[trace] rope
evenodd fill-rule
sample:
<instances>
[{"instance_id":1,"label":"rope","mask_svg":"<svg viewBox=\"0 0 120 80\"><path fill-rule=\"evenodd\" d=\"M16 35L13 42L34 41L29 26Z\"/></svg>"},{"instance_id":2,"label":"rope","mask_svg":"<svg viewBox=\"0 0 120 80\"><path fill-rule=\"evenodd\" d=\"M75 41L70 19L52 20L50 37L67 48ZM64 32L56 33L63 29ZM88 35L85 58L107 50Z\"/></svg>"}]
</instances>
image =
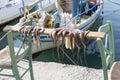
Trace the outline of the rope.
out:
<instances>
[{"instance_id":1,"label":"rope","mask_svg":"<svg viewBox=\"0 0 120 80\"><path fill-rule=\"evenodd\" d=\"M110 2L119 6L120 6L120 4L116 2L109 0L108 1Z\"/></svg>"},{"instance_id":2,"label":"rope","mask_svg":"<svg viewBox=\"0 0 120 80\"><path fill-rule=\"evenodd\" d=\"M7 33L3 35L0 39L0 41L4 39L5 37L6 36L7 36L8 31Z\"/></svg>"}]
</instances>

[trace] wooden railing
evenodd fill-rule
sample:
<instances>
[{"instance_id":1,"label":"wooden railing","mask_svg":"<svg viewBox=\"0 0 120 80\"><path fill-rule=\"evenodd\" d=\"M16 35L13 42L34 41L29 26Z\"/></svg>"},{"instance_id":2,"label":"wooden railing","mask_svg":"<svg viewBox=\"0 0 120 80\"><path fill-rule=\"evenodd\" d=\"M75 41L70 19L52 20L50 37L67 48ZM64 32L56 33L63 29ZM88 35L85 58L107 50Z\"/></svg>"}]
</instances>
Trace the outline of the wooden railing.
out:
<instances>
[{"instance_id":1,"label":"wooden railing","mask_svg":"<svg viewBox=\"0 0 120 80\"><path fill-rule=\"evenodd\" d=\"M98 32L90 31L86 36L87 39L93 39L100 38L104 38L104 35L106 35L102 32ZM6 32L9 31L10 31L14 32L19 33L19 30L24 26L7 26L2 30ZM54 28L45 28L45 31L42 33L41 34L49 35L56 29ZM86 34L88 31L85 31ZM70 34L66 35L69 36L69 35ZM33 33L32 31L31 34ZM27 25L26 27L28 27ZM30 27L30 26L29 25L29 27Z\"/></svg>"}]
</instances>

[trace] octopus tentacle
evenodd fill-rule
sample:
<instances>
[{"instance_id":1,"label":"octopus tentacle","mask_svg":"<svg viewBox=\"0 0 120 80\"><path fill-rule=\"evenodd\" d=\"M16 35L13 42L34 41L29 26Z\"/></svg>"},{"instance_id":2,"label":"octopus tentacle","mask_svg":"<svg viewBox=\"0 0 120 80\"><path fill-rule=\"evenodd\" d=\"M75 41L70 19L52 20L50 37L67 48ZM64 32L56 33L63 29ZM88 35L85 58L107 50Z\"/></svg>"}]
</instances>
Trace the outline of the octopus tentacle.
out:
<instances>
[{"instance_id":1,"label":"octopus tentacle","mask_svg":"<svg viewBox=\"0 0 120 80\"><path fill-rule=\"evenodd\" d=\"M27 38L27 34L28 34L27 28L25 28L23 32L24 33L23 44Z\"/></svg>"},{"instance_id":2,"label":"octopus tentacle","mask_svg":"<svg viewBox=\"0 0 120 80\"><path fill-rule=\"evenodd\" d=\"M19 29L19 31L20 33L24 33L25 26L23 26L23 27ZM24 41L24 38L23 39Z\"/></svg>"},{"instance_id":3,"label":"octopus tentacle","mask_svg":"<svg viewBox=\"0 0 120 80\"><path fill-rule=\"evenodd\" d=\"M38 27L36 31L37 33L37 38L41 46L39 34L43 33L45 30L46 29L42 27Z\"/></svg>"},{"instance_id":4,"label":"octopus tentacle","mask_svg":"<svg viewBox=\"0 0 120 80\"><path fill-rule=\"evenodd\" d=\"M61 37L64 30L62 30L64 29L60 30L57 34L58 38L61 34Z\"/></svg>"},{"instance_id":5,"label":"octopus tentacle","mask_svg":"<svg viewBox=\"0 0 120 80\"><path fill-rule=\"evenodd\" d=\"M62 47L64 47L65 41L65 37L62 36L62 42L61 49L65 49ZM64 59L64 55L63 53L63 57Z\"/></svg>"},{"instance_id":6,"label":"octopus tentacle","mask_svg":"<svg viewBox=\"0 0 120 80\"><path fill-rule=\"evenodd\" d=\"M62 33L64 30L63 29L61 30L57 33L58 38L61 38L62 38L62 43L61 50L64 51L63 49L64 43L64 38L62 34ZM59 62L61 61L60 55L61 57L59 50L60 52L60 45L58 45L57 49ZM64 57L64 54L61 56ZM62 60L63 62L63 57ZM62 37L60 37L60 36L61 36ZM60 39L60 40L61 40L61 39Z\"/></svg>"},{"instance_id":7,"label":"octopus tentacle","mask_svg":"<svg viewBox=\"0 0 120 80\"><path fill-rule=\"evenodd\" d=\"M73 30L74 37L77 37L79 33L80 30L78 28L77 30Z\"/></svg>"},{"instance_id":8,"label":"octopus tentacle","mask_svg":"<svg viewBox=\"0 0 120 80\"><path fill-rule=\"evenodd\" d=\"M33 29L29 27L25 28L25 27L21 29L20 28L20 32L24 33L23 43L22 44L24 48L24 44L27 39L28 33L30 33L32 30Z\"/></svg>"},{"instance_id":9,"label":"octopus tentacle","mask_svg":"<svg viewBox=\"0 0 120 80\"><path fill-rule=\"evenodd\" d=\"M78 50L77 51L77 60L78 58L77 62L79 63L79 60L82 66L82 60L80 54L80 46L78 44L76 38L75 40L75 44Z\"/></svg>"},{"instance_id":10,"label":"octopus tentacle","mask_svg":"<svg viewBox=\"0 0 120 80\"><path fill-rule=\"evenodd\" d=\"M25 26L22 26L24 27L20 28L19 32L22 33L23 33L23 32L25 28Z\"/></svg>"},{"instance_id":11,"label":"octopus tentacle","mask_svg":"<svg viewBox=\"0 0 120 80\"><path fill-rule=\"evenodd\" d=\"M74 33L73 35L74 31L73 29L69 29L69 40L70 38L69 42L70 46L69 47L72 51L73 55L73 59L75 62L75 54L73 48L74 50L74 43L75 45L74 40Z\"/></svg>"},{"instance_id":12,"label":"octopus tentacle","mask_svg":"<svg viewBox=\"0 0 120 80\"><path fill-rule=\"evenodd\" d=\"M53 31L51 34L51 37L54 43L58 42L57 41L56 36L57 31Z\"/></svg>"},{"instance_id":13,"label":"octopus tentacle","mask_svg":"<svg viewBox=\"0 0 120 80\"><path fill-rule=\"evenodd\" d=\"M31 27L27 27L23 26L19 31L20 33L24 33L23 41L22 43L23 49L24 47L25 49L24 44L27 39L28 34L34 29Z\"/></svg>"},{"instance_id":14,"label":"octopus tentacle","mask_svg":"<svg viewBox=\"0 0 120 80\"><path fill-rule=\"evenodd\" d=\"M74 41L72 29L66 28L68 29L64 29L62 33L63 37L65 37L67 33L68 34L71 36L67 37L66 37L65 42L66 49L67 48L73 49L74 45ZM69 46L69 44L70 44L70 45Z\"/></svg>"},{"instance_id":15,"label":"octopus tentacle","mask_svg":"<svg viewBox=\"0 0 120 80\"><path fill-rule=\"evenodd\" d=\"M67 34L69 33L69 29L64 29L62 33L63 38L64 36L65 38L65 44L66 48L69 48L69 37L65 37L66 35Z\"/></svg>"},{"instance_id":16,"label":"octopus tentacle","mask_svg":"<svg viewBox=\"0 0 120 80\"><path fill-rule=\"evenodd\" d=\"M73 37L74 35L72 30L69 30L70 39L71 49L75 48L74 47L74 38Z\"/></svg>"},{"instance_id":17,"label":"octopus tentacle","mask_svg":"<svg viewBox=\"0 0 120 80\"><path fill-rule=\"evenodd\" d=\"M27 27L27 29L26 29L28 34L29 34L33 31L33 27Z\"/></svg>"},{"instance_id":18,"label":"octopus tentacle","mask_svg":"<svg viewBox=\"0 0 120 80\"><path fill-rule=\"evenodd\" d=\"M38 33L43 33L45 30L46 29L42 27L38 27L37 32Z\"/></svg>"},{"instance_id":19,"label":"octopus tentacle","mask_svg":"<svg viewBox=\"0 0 120 80\"><path fill-rule=\"evenodd\" d=\"M68 57L70 56L60 47L60 48L65 56L74 64L77 65L76 62L75 62L70 58L72 57Z\"/></svg>"},{"instance_id":20,"label":"octopus tentacle","mask_svg":"<svg viewBox=\"0 0 120 80\"><path fill-rule=\"evenodd\" d=\"M56 43L57 43L58 38L57 34L61 29L62 28L59 28L55 29L55 30L51 32L50 36L55 44Z\"/></svg>"},{"instance_id":21,"label":"octopus tentacle","mask_svg":"<svg viewBox=\"0 0 120 80\"><path fill-rule=\"evenodd\" d=\"M89 30L84 34L84 38L86 38L87 35L90 31Z\"/></svg>"},{"instance_id":22,"label":"octopus tentacle","mask_svg":"<svg viewBox=\"0 0 120 80\"><path fill-rule=\"evenodd\" d=\"M34 27L33 31L34 35L34 40L33 38L35 45L36 43L37 47L39 46L40 42L39 40L37 28L39 26L35 26L37 27Z\"/></svg>"},{"instance_id":23,"label":"octopus tentacle","mask_svg":"<svg viewBox=\"0 0 120 80\"><path fill-rule=\"evenodd\" d=\"M86 45L85 47L84 41L84 38L85 32L81 31L79 31L79 36L81 40L81 42L85 50Z\"/></svg>"},{"instance_id":24,"label":"octopus tentacle","mask_svg":"<svg viewBox=\"0 0 120 80\"><path fill-rule=\"evenodd\" d=\"M64 30L62 35L65 36L68 32L69 34L69 29L66 29Z\"/></svg>"},{"instance_id":25,"label":"octopus tentacle","mask_svg":"<svg viewBox=\"0 0 120 80\"><path fill-rule=\"evenodd\" d=\"M60 46L59 44L57 48L58 58L59 62L61 62L60 55Z\"/></svg>"},{"instance_id":26,"label":"octopus tentacle","mask_svg":"<svg viewBox=\"0 0 120 80\"><path fill-rule=\"evenodd\" d=\"M85 60L86 58L85 52L86 48L86 45L84 43L85 36L85 32L80 32L79 35L81 40L82 46L83 44L84 52L83 50L84 54L84 60L86 65L87 65L87 61Z\"/></svg>"}]
</instances>

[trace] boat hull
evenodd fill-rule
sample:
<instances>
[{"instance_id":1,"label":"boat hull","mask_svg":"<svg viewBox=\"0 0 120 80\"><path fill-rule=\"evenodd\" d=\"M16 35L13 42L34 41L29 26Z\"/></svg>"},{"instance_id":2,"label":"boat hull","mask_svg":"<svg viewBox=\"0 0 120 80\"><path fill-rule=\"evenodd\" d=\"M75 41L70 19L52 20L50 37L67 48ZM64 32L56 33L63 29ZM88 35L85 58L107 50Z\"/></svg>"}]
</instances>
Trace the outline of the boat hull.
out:
<instances>
[{"instance_id":1,"label":"boat hull","mask_svg":"<svg viewBox=\"0 0 120 80\"><path fill-rule=\"evenodd\" d=\"M72 26L70 25L71 26L70 28L74 28L74 29L86 30L89 29L91 25L96 21L97 18L100 16L101 13L101 10L102 10L102 6L99 6L99 8L94 12L95 13L88 18L83 22L79 24L73 25ZM53 44L53 41L51 40L51 38L46 35L46 37L45 38L41 38L42 41L41 41L41 46L37 46L36 44L34 44L34 42L33 42L33 49L32 49L32 53L37 53L37 52L43 51L43 50L50 49L50 48L57 47L59 44ZM21 26L24 25L25 23L21 22L16 25L16 26ZM55 9L54 7L55 7L55 5L52 5L53 6L53 8L49 8L50 9L49 11L53 9ZM30 16L36 12L32 13L31 15L27 15ZM59 41L61 45L62 43L61 41ZM41 10L38 10L38 11L41 11ZM47 10L47 8L45 8ZM37 11L36 11L37 12Z\"/></svg>"},{"instance_id":2,"label":"boat hull","mask_svg":"<svg viewBox=\"0 0 120 80\"><path fill-rule=\"evenodd\" d=\"M0 8L0 15L1 13L0 18L0 25L4 25L4 24L13 20L19 17L20 15L20 10L19 10L22 6L23 8L22 0L18 0L20 1L16 2L16 4L11 4L11 6L7 7L6 6L2 8ZM24 4L25 2L25 6L29 6L29 10L30 10L37 4L39 4L37 3L43 0L25 0ZM45 8L43 7L41 6L41 8ZM12 10L12 11L11 12L11 10Z\"/></svg>"}]
</instances>

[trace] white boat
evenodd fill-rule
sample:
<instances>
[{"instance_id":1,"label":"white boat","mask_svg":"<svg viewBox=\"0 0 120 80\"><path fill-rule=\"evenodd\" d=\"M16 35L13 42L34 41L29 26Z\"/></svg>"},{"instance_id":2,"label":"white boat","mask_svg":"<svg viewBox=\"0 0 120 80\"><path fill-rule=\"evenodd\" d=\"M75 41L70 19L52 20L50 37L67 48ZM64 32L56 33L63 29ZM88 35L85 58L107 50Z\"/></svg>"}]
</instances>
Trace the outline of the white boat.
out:
<instances>
[{"instance_id":1,"label":"white boat","mask_svg":"<svg viewBox=\"0 0 120 80\"><path fill-rule=\"evenodd\" d=\"M59 9L62 8L58 3L59 2L55 2L54 4L50 5L51 6L53 7L46 6L48 7L43 9L45 10L49 9L49 11L52 11L54 9L58 10L59 14L59 16L53 15L51 16L54 16L54 21L53 18L52 17L51 21L53 20L53 23L58 24L58 23L61 24L59 25L63 27L76 29L83 30L87 30L96 20L100 15L102 10L103 4L104 3L100 0L98 0L98 3L96 3L93 5L92 6L92 7L85 7L86 9L85 11L81 11L80 13L77 12L75 16L74 14L73 16L74 12L69 14L68 13L64 13L60 12L63 11ZM33 42L33 46L32 53L40 52L41 51L55 47L59 46L58 45L58 44L53 44L53 40L50 37L46 35L41 35L40 37L41 41L40 39L41 43L41 46L39 47L35 44ZM38 10L28 15L27 15L27 19L29 20L23 20L26 19L25 17L21 18L19 23L13 27L11 28L18 28L19 25L20 26L26 25L33 26L32 23L34 21L30 21L31 17L32 19L34 14L35 15L39 13L41 13L44 11L40 9L41 10ZM57 27L53 24L51 24L55 26L51 26L53 27ZM60 40L59 44L61 44L62 43ZM83 4L85 2L81 2L83 6ZM7 28L5 29L3 30L5 31L7 30ZM86 3L85 3L86 5L88 4ZM74 3L73 6L75 6ZM10 28L8 28L9 31ZM73 17L70 16L72 15ZM60 21L61 18L61 23ZM14 27L16 26L17 26L18 27ZM68 1L70 0L66 0ZM76 0L72 0L74 1ZM79 5L81 5L80 3ZM89 6L89 4L87 5Z\"/></svg>"},{"instance_id":2,"label":"white boat","mask_svg":"<svg viewBox=\"0 0 120 80\"><path fill-rule=\"evenodd\" d=\"M28 18L30 18L34 15L41 13L42 11L51 12L55 10L56 10L56 0L46 0L48 1L43 1L43 5L44 3L43 7L40 8L40 9L33 12L28 15L27 16L27 21L25 17L21 18L19 22L20 23L18 23L14 26L20 26L29 24L30 26L31 23ZM50 39L52 38L47 37L49 36L43 35L41 37L40 35L41 41L41 46L40 47L36 46L37 45L33 43L32 47L33 45L33 48L32 53L36 53L40 51L46 50L57 46L56 44L53 44L53 40ZM21 41L17 40L16 43L17 41L17 43ZM44 6L45 5L47 6Z\"/></svg>"},{"instance_id":3,"label":"white boat","mask_svg":"<svg viewBox=\"0 0 120 80\"><path fill-rule=\"evenodd\" d=\"M42 1L40 0L0 0L0 15L1 13L0 18L0 25L5 24L5 23L10 21L20 16L20 8L24 6L29 6L29 10L31 10L37 3L38 5L38 2Z\"/></svg>"}]
</instances>

